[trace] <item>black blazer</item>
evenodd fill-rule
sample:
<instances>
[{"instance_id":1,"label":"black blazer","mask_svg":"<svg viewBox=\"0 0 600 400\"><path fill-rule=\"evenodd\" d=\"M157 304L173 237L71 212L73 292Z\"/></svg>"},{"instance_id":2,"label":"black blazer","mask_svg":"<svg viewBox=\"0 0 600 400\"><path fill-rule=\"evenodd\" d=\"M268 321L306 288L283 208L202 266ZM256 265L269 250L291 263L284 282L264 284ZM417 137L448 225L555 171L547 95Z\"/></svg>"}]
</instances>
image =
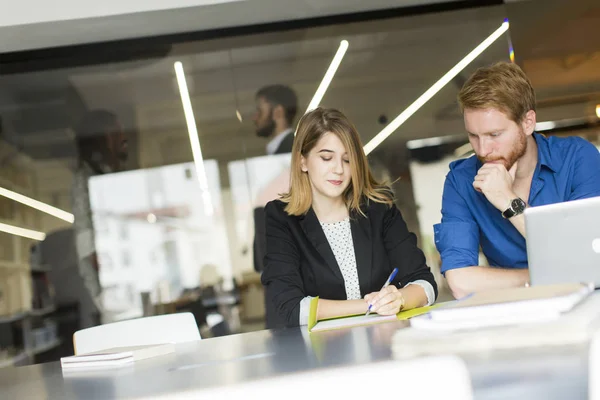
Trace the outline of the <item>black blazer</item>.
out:
<instances>
[{"instance_id":1,"label":"black blazer","mask_svg":"<svg viewBox=\"0 0 600 400\"><path fill-rule=\"evenodd\" d=\"M299 324L300 301L307 296L318 296L325 299L336 300L347 300L343 277L321 226L312 208L304 216L290 216L284 211L285 203L275 199L266 205L266 247L265 266L261 279L266 291L266 301L271 302L279 321L269 323L270 327L295 326ZM362 207L365 217L357 213L351 214L351 229L355 252L361 295L379 291L393 269L398 266L399 271L392 283L398 287L402 287L408 283L417 280L427 280L433 287L437 299L437 285L425 259L423 252L417 247L415 235L409 231L397 207L371 201Z\"/></svg>"},{"instance_id":2,"label":"black blazer","mask_svg":"<svg viewBox=\"0 0 600 400\"><path fill-rule=\"evenodd\" d=\"M274 154L280 154L291 153L295 136L293 131L289 132L288 132L276 150Z\"/></svg>"},{"instance_id":3,"label":"black blazer","mask_svg":"<svg viewBox=\"0 0 600 400\"><path fill-rule=\"evenodd\" d=\"M253 209L254 219L255 235L253 245L253 252L254 256L253 259L255 271L260 273L263 271L264 257L266 253L265 234L265 211L263 206ZM294 139L294 131L288 132L276 150L274 154L282 154L291 153Z\"/></svg>"}]
</instances>

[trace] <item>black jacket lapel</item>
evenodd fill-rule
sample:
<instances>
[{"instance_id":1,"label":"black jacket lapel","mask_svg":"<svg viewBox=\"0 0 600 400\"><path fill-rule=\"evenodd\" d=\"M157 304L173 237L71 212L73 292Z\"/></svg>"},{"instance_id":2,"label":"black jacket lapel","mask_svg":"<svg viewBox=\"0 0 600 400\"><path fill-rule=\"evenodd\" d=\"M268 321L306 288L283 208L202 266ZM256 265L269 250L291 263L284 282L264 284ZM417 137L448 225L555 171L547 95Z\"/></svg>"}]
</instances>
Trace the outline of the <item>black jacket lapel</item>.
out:
<instances>
[{"instance_id":1,"label":"black jacket lapel","mask_svg":"<svg viewBox=\"0 0 600 400\"><path fill-rule=\"evenodd\" d=\"M312 244L325 261L328 266L339 280L343 283L343 277L334 255L316 215L311 208L303 218L301 219L300 224L304 232Z\"/></svg>"},{"instance_id":2,"label":"black jacket lapel","mask_svg":"<svg viewBox=\"0 0 600 400\"><path fill-rule=\"evenodd\" d=\"M369 293L369 289L371 286L372 262L372 238L371 225L368 217L367 208L363 207L366 217L354 212L351 218L351 228L356 260L361 293L363 297Z\"/></svg>"}]
</instances>

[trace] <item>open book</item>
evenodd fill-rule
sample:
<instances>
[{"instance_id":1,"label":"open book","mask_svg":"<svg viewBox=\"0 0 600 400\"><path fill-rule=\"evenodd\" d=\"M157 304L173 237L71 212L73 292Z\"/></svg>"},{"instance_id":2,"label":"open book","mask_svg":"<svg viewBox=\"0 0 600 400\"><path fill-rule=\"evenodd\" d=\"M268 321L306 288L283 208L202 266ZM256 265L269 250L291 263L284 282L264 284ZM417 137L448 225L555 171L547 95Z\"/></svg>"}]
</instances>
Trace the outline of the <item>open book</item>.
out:
<instances>
[{"instance_id":1,"label":"open book","mask_svg":"<svg viewBox=\"0 0 600 400\"><path fill-rule=\"evenodd\" d=\"M114 367L127 365L136 361L173 353L174 351L174 344L161 344L159 345L150 345L113 348L95 352L66 357L61 358L61 364L62 368L83 368L106 367Z\"/></svg>"},{"instance_id":2,"label":"open book","mask_svg":"<svg viewBox=\"0 0 600 400\"><path fill-rule=\"evenodd\" d=\"M436 306L423 307L400 312L395 315L390 315L384 316L373 313L368 315L363 314L347 316L318 321L316 315L318 300L318 296L311 300L308 324L308 328L309 332L314 332L332 330L357 326L368 325L392 321L399 320L405 320L415 316L423 314L428 312Z\"/></svg>"}]
</instances>

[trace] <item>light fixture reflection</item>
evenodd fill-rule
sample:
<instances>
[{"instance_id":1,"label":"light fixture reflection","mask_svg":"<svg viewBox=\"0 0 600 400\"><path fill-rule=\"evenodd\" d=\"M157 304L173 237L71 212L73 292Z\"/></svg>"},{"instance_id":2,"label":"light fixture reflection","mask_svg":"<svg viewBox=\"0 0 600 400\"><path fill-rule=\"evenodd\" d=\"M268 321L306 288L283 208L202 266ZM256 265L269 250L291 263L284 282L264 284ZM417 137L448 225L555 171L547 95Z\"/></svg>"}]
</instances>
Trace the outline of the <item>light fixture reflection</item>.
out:
<instances>
[{"instance_id":1,"label":"light fixture reflection","mask_svg":"<svg viewBox=\"0 0 600 400\"><path fill-rule=\"evenodd\" d=\"M338 68L341 63L346 52L349 46L349 42L346 40L342 40L336 53L332 61L310 103L306 111L306 113L318 107L334 76Z\"/></svg>"},{"instance_id":2,"label":"light fixture reflection","mask_svg":"<svg viewBox=\"0 0 600 400\"><path fill-rule=\"evenodd\" d=\"M70 223L74 223L74 215L58 208L51 206L47 204L23 195L5 188L0 187L0 195L43 212L55 217L63 220Z\"/></svg>"},{"instance_id":3,"label":"light fixture reflection","mask_svg":"<svg viewBox=\"0 0 600 400\"><path fill-rule=\"evenodd\" d=\"M178 61L174 63L175 71L183 107L186 120L192 153L203 200L204 207L206 215L213 215L213 207L211 197L209 191L202 153L200 145L196 123L187 85L185 74L182 63Z\"/></svg>"},{"instance_id":4,"label":"light fixture reflection","mask_svg":"<svg viewBox=\"0 0 600 400\"><path fill-rule=\"evenodd\" d=\"M0 223L0 232L3 232L35 240L39 241L43 241L46 237L45 233L33 230L22 228L7 224Z\"/></svg>"},{"instance_id":5,"label":"light fixture reflection","mask_svg":"<svg viewBox=\"0 0 600 400\"><path fill-rule=\"evenodd\" d=\"M401 113L396 118L374 137L364 146L364 150L367 155L372 151L403 124L407 120L467 66L484 51L508 30L509 26L508 21L505 21L499 28L483 41L461 60Z\"/></svg>"}]
</instances>

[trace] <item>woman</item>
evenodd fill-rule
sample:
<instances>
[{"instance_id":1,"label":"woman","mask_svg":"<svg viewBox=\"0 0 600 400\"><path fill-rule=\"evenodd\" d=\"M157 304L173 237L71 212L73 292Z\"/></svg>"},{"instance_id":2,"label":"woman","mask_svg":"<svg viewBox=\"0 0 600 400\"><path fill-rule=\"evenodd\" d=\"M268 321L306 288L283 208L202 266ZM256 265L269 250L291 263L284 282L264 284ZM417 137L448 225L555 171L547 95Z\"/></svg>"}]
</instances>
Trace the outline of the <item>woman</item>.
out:
<instances>
[{"instance_id":1,"label":"woman","mask_svg":"<svg viewBox=\"0 0 600 400\"><path fill-rule=\"evenodd\" d=\"M372 303L372 311L382 315L394 314L402 310L433 304L437 296L437 286L421 250L416 246L416 236L408 231L400 213L394 204L390 189L378 183L371 175L358 133L352 123L338 110L317 108L304 116L299 123L292 151L290 191L279 200L269 202L266 206L266 246L265 267L262 277L267 299L276 311L277 323L270 322L270 327L295 326L307 324L310 298L318 296L317 319L364 313ZM398 272L391 285L380 291L392 271L397 266Z\"/></svg>"}]
</instances>

